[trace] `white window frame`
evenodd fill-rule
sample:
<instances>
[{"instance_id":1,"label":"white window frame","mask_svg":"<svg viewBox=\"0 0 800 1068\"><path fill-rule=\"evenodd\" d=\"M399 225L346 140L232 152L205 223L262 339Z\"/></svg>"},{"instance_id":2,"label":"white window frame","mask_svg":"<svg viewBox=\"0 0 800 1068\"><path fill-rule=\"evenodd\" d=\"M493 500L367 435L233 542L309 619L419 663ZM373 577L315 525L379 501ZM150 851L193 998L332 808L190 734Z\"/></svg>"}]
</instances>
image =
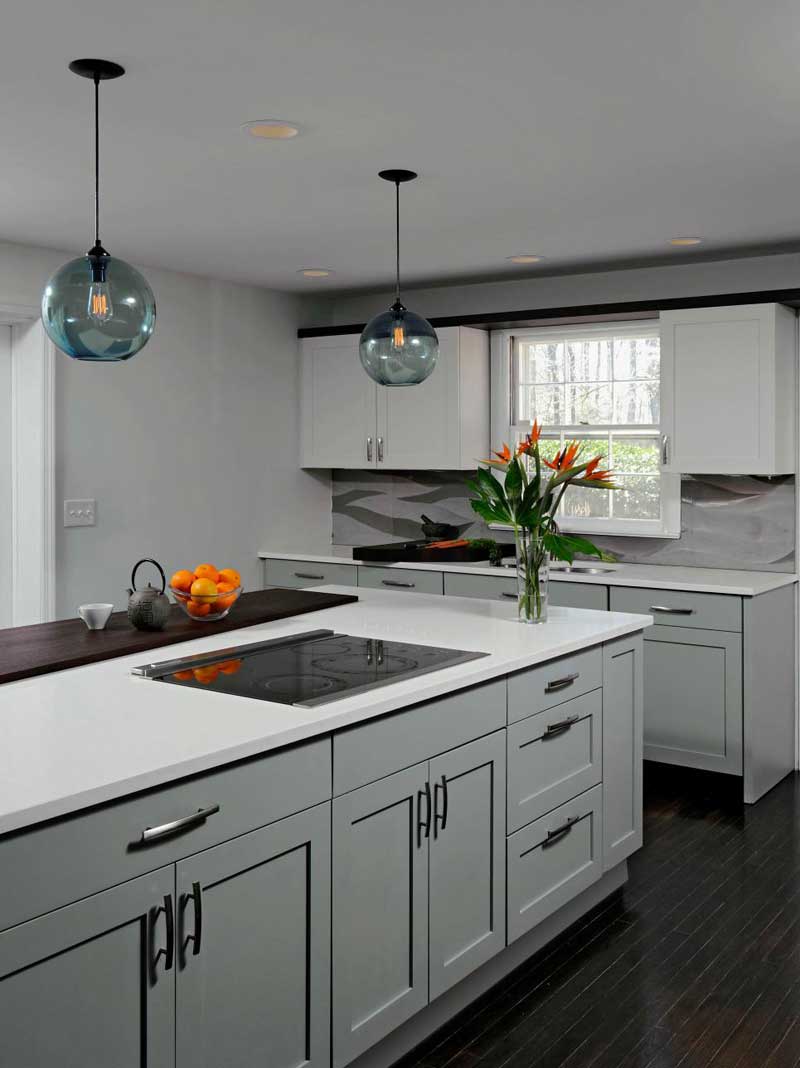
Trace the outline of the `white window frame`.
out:
<instances>
[{"instance_id":1,"label":"white window frame","mask_svg":"<svg viewBox=\"0 0 800 1068\"><path fill-rule=\"evenodd\" d=\"M512 421L514 380L513 341L520 339L543 341L556 337L564 339L635 335L659 326L658 319L621 322L588 323L494 331L491 335L491 425L493 446L499 448L504 441L511 445L530 429L529 423L515 425ZM566 516L559 513L558 522L563 530L578 533L675 539L680 537L681 475L665 471L662 463L661 476L661 518L657 520L643 520ZM578 425L562 427L567 438L585 435L595 430L608 430L608 427ZM663 440L664 428L669 422L661 390L660 431ZM642 428L620 424L609 429L622 431Z\"/></svg>"}]
</instances>

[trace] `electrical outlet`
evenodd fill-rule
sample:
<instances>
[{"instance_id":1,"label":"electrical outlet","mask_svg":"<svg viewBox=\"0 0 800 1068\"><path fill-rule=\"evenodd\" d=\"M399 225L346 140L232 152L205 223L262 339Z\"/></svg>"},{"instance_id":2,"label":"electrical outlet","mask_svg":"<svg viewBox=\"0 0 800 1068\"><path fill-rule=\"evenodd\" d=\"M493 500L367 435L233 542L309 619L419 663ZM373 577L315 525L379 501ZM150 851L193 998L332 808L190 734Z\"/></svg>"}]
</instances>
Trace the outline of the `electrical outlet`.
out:
<instances>
[{"instance_id":1,"label":"electrical outlet","mask_svg":"<svg viewBox=\"0 0 800 1068\"><path fill-rule=\"evenodd\" d=\"M96 522L96 499L91 499L64 500L64 527L89 526L94 526Z\"/></svg>"}]
</instances>

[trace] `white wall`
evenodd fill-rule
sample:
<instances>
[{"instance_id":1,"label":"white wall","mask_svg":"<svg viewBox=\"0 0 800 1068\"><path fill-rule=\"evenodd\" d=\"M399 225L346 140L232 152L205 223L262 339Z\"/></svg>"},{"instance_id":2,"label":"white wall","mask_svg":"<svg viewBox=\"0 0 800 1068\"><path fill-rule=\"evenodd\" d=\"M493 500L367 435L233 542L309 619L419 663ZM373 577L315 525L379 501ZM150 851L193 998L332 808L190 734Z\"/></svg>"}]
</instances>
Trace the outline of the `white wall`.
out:
<instances>
[{"instance_id":1,"label":"white wall","mask_svg":"<svg viewBox=\"0 0 800 1068\"><path fill-rule=\"evenodd\" d=\"M800 254L794 253L727 260L674 264L665 266L556 275L539 274L528 278L486 283L475 283L403 290L403 302L416 312L429 317L467 315L586 304L671 298L783 288L800 288ZM364 322L391 303L393 292L388 289L381 293L359 294L309 298L303 306L302 325L312 327Z\"/></svg>"},{"instance_id":2,"label":"white wall","mask_svg":"<svg viewBox=\"0 0 800 1068\"><path fill-rule=\"evenodd\" d=\"M143 555L157 558L168 571L205 560L240 568L245 585L254 588L260 576L256 554L261 547L311 548L330 538L331 512L329 478L304 472L297 466L298 370L296 339L298 300L275 292L148 268L145 272L157 298L158 318L154 337L141 353L125 364L91 365L56 354L56 595L58 616L72 615L78 603L102 599L123 608L132 564ZM70 256L57 252L0 243L0 303L36 306L48 275ZM60 520L65 497L96 497L98 518L96 527L64 529Z\"/></svg>"}]
</instances>

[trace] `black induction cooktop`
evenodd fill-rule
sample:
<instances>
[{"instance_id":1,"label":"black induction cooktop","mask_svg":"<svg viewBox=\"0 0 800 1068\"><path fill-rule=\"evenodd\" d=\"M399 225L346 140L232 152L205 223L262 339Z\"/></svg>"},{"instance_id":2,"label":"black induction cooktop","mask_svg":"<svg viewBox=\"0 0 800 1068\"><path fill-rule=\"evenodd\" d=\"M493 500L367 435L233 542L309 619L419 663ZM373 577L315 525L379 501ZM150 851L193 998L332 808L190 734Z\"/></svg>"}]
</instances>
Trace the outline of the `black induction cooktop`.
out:
<instances>
[{"instance_id":1,"label":"black induction cooktop","mask_svg":"<svg viewBox=\"0 0 800 1068\"><path fill-rule=\"evenodd\" d=\"M205 654L144 665L133 669L133 673L142 677L189 688L206 689L257 699L308 708L379 687L486 656L485 652L474 652L341 634L328 630L316 630L279 639L233 647Z\"/></svg>"}]
</instances>

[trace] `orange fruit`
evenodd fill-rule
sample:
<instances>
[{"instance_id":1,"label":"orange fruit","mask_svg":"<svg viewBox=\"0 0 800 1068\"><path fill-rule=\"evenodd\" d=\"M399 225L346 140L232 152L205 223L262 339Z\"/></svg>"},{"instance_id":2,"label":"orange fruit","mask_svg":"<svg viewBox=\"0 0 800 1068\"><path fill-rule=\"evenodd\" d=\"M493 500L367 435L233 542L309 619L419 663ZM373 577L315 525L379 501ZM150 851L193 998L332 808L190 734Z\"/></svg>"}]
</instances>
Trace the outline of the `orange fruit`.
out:
<instances>
[{"instance_id":1,"label":"orange fruit","mask_svg":"<svg viewBox=\"0 0 800 1068\"><path fill-rule=\"evenodd\" d=\"M218 596L216 603L216 611L223 611L232 605L236 599L234 596ZM218 594L229 594L236 589L230 582L224 581L217 584Z\"/></svg>"},{"instance_id":2,"label":"orange fruit","mask_svg":"<svg viewBox=\"0 0 800 1068\"><path fill-rule=\"evenodd\" d=\"M191 599L186 602L187 611L193 616L200 617L208 615L211 609L211 605L208 603L202 603Z\"/></svg>"},{"instance_id":3,"label":"orange fruit","mask_svg":"<svg viewBox=\"0 0 800 1068\"><path fill-rule=\"evenodd\" d=\"M219 674L219 669L218 665L212 664L213 665L204 666L193 669L193 675L195 680L203 684L208 684L215 681Z\"/></svg>"},{"instance_id":4,"label":"orange fruit","mask_svg":"<svg viewBox=\"0 0 800 1068\"><path fill-rule=\"evenodd\" d=\"M232 589L235 589L241 586L241 575L235 568L225 568L219 571L219 579L230 584Z\"/></svg>"},{"instance_id":5,"label":"orange fruit","mask_svg":"<svg viewBox=\"0 0 800 1068\"><path fill-rule=\"evenodd\" d=\"M234 659L232 660L226 661L218 665L221 673L228 675L232 675L238 672L242 665L242 659Z\"/></svg>"},{"instance_id":6,"label":"orange fruit","mask_svg":"<svg viewBox=\"0 0 800 1068\"><path fill-rule=\"evenodd\" d=\"M193 674L192 670L183 670L174 673L174 678L183 681L187 681L193 679Z\"/></svg>"},{"instance_id":7,"label":"orange fruit","mask_svg":"<svg viewBox=\"0 0 800 1068\"><path fill-rule=\"evenodd\" d=\"M195 577L191 571L184 569L180 569L173 574L170 580L170 586L174 589L180 590L188 593Z\"/></svg>"},{"instance_id":8,"label":"orange fruit","mask_svg":"<svg viewBox=\"0 0 800 1068\"><path fill-rule=\"evenodd\" d=\"M194 574L195 578L205 578L210 580L215 583L219 580L219 574L216 568L210 563L199 564L195 569Z\"/></svg>"},{"instance_id":9,"label":"orange fruit","mask_svg":"<svg viewBox=\"0 0 800 1068\"><path fill-rule=\"evenodd\" d=\"M195 579L191 586L191 596L194 601L209 604L216 600L218 589L215 581L209 578L203 577Z\"/></svg>"}]
</instances>

